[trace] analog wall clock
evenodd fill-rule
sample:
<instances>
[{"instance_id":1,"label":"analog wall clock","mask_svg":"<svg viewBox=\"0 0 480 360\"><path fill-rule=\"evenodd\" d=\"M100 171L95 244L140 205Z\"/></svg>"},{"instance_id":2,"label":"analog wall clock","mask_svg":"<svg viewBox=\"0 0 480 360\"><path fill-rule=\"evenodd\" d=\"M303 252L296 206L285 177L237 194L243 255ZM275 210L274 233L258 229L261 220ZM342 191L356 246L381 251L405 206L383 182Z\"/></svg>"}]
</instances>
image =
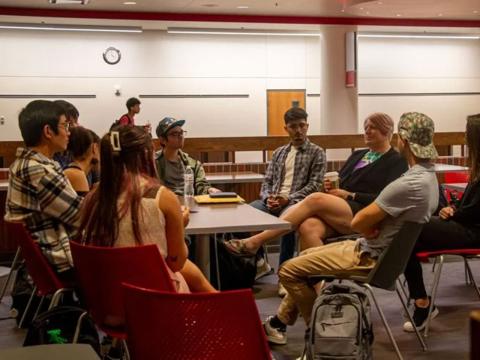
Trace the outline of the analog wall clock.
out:
<instances>
[{"instance_id":1,"label":"analog wall clock","mask_svg":"<svg viewBox=\"0 0 480 360\"><path fill-rule=\"evenodd\" d=\"M103 58L105 62L111 65L117 64L120 61L121 57L121 53L117 48L113 47L108 47L103 53Z\"/></svg>"}]
</instances>

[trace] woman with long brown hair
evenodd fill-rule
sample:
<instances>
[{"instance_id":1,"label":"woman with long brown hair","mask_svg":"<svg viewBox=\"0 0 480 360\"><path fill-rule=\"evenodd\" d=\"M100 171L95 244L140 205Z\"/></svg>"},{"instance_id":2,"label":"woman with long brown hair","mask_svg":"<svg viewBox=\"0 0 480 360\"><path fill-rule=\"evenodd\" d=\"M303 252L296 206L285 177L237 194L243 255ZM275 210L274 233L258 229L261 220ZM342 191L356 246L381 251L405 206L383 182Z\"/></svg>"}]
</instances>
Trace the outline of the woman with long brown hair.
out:
<instances>
[{"instance_id":1,"label":"woman with long brown hair","mask_svg":"<svg viewBox=\"0 0 480 360\"><path fill-rule=\"evenodd\" d=\"M460 203L458 207L448 206L441 209L438 217L432 217L429 223L425 224L416 245L405 271L405 276L408 283L410 298L414 300L415 304L413 319L418 329L422 330L426 325L429 311L430 299L426 293L421 265L415 254L421 251L430 251L469 248L480 248L480 114L467 116L466 135L466 141L468 148L468 164L470 168L470 174L468 183ZM404 324L404 330L408 332L414 332L413 325L409 321ZM438 309L433 306L431 318L438 316Z\"/></svg>"},{"instance_id":2,"label":"woman with long brown hair","mask_svg":"<svg viewBox=\"0 0 480 360\"><path fill-rule=\"evenodd\" d=\"M172 274L172 280L176 281L178 291L216 291L197 267L187 259L188 251L184 239L184 228L188 222L188 209L182 213L179 201L173 193L159 183L156 177L151 136L140 127L117 126L102 138L100 143L101 173L100 182L85 199L82 211L82 227L86 244L110 247L137 246L147 244L157 244Z\"/></svg>"}]
</instances>

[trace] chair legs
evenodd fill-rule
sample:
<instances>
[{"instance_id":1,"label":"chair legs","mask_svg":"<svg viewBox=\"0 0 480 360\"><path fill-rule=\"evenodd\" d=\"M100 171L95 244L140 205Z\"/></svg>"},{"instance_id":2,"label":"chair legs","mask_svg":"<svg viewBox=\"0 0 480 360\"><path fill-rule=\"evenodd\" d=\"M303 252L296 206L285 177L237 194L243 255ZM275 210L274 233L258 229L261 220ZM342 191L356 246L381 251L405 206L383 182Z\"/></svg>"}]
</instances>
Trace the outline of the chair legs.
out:
<instances>
[{"instance_id":1,"label":"chair legs","mask_svg":"<svg viewBox=\"0 0 480 360\"><path fill-rule=\"evenodd\" d=\"M22 327L26 317L26 313L27 314L29 310L34 297L36 295L37 291L37 287L35 286L25 308L20 321L18 325L18 329Z\"/></svg>"},{"instance_id":2,"label":"chair legs","mask_svg":"<svg viewBox=\"0 0 480 360\"><path fill-rule=\"evenodd\" d=\"M77 343L80 333L81 327L83 320L88 313L86 311L82 313L78 319L72 343Z\"/></svg>"},{"instance_id":3,"label":"chair legs","mask_svg":"<svg viewBox=\"0 0 480 360\"><path fill-rule=\"evenodd\" d=\"M440 255L435 259L439 258L439 262L435 271L434 276L434 280L432 288L431 295L429 310L427 321L424 332L424 336L428 338L428 334L431 318L431 314L433 310L434 305L437 292L441 272L443 265L444 260L444 256Z\"/></svg>"},{"instance_id":4,"label":"chair legs","mask_svg":"<svg viewBox=\"0 0 480 360\"><path fill-rule=\"evenodd\" d=\"M401 293L400 294L400 289L402 289L403 293L403 295L406 295L405 290L401 284L400 280L397 279L396 284L396 291L399 298L401 302L405 312L414 329L417 338L423 350L424 351L428 351L427 346L424 340L414 322L412 316L409 311L404 299Z\"/></svg>"},{"instance_id":5,"label":"chair legs","mask_svg":"<svg viewBox=\"0 0 480 360\"><path fill-rule=\"evenodd\" d=\"M21 249L22 248L18 247L16 253L12 262L8 276L6 281L2 289L0 296L0 302L2 301L11 279L13 274L13 271L19 260Z\"/></svg>"},{"instance_id":6,"label":"chair legs","mask_svg":"<svg viewBox=\"0 0 480 360\"><path fill-rule=\"evenodd\" d=\"M370 294L373 301L382 321L392 344L399 360L403 360L403 358L389 326L383 313L377 301L373 291L370 285L366 284L360 284L364 287L365 287Z\"/></svg>"},{"instance_id":7,"label":"chair legs","mask_svg":"<svg viewBox=\"0 0 480 360\"><path fill-rule=\"evenodd\" d=\"M466 273L467 271L470 282L474 287L478 296L479 296L480 299L480 291L478 287L474 277L469 263L467 257L464 257Z\"/></svg>"}]
</instances>

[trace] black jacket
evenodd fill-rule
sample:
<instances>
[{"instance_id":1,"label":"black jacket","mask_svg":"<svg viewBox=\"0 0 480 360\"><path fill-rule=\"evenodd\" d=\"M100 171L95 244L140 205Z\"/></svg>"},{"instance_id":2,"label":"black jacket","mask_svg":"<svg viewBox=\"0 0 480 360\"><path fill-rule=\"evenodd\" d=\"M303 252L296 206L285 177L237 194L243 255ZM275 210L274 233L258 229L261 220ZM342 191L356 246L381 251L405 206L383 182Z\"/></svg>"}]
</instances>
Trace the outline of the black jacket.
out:
<instances>
[{"instance_id":1,"label":"black jacket","mask_svg":"<svg viewBox=\"0 0 480 360\"><path fill-rule=\"evenodd\" d=\"M467 227L475 228L480 231L480 181L468 183L458 208L455 212L451 219L458 222Z\"/></svg>"},{"instance_id":2,"label":"black jacket","mask_svg":"<svg viewBox=\"0 0 480 360\"><path fill-rule=\"evenodd\" d=\"M405 159L401 157L397 151L392 148L373 163L369 164L362 168L354 171L355 166L370 149L364 149L353 152L339 172L340 182L340 188L355 193L355 202L359 203L364 207L370 204L376 198L386 185L399 177L408 170L408 165Z\"/></svg>"}]
</instances>

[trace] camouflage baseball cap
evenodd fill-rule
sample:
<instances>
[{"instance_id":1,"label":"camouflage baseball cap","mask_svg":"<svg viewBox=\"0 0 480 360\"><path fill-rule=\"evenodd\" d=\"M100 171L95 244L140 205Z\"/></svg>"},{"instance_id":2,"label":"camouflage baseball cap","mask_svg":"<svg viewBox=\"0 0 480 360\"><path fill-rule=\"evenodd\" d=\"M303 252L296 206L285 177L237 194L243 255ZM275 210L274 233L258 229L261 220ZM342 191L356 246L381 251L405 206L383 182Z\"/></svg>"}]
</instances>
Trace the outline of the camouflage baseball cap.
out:
<instances>
[{"instance_id":1,"label":"camouflage baseball cap","mask_svg":"<svg viewBox=\"0 0 480 360\"><path fill-rule=\"evenodd\" d=\"M413 154L419 158L424 159L434 159L439 156L433 143L434 129L434 123L432 119L423 113L413 112L409 112L402 115L398 124L398 132L401 138L408 141L409 147Z\"/></svg>"}]
</instances>

